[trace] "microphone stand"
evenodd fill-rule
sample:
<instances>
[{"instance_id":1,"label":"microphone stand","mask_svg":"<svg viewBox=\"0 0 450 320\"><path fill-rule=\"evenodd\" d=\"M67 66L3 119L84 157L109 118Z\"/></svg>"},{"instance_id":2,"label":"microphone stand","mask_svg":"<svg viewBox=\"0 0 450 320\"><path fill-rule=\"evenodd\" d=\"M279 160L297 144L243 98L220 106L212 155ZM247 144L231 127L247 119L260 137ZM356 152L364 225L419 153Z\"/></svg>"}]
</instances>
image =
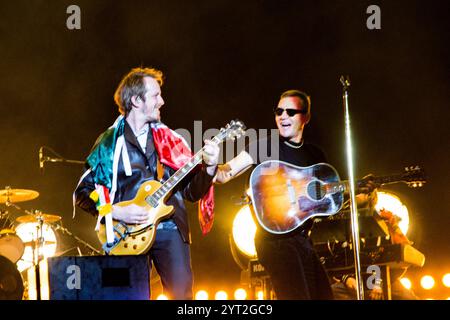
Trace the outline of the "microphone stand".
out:
<instances>
[{"instance_id":1,"label":"microphone stand","mask_svg":"<svg viewBox=\"0 0 450 320\"><path fill-rule=\"evenodd\" d=\"M85 162L84 161L74 160L66 159L62 158L58 158L44 157L43 160L43 162L51 162L55 163L58 162L65 163L78 164L82 164L82 166Z\"/></svg>"},{"instance_id":2,"label":"microphone stand","mask_svg":"<svg viewBox=\"0 0 450 320\"><path fill-rule=\"evenodd\" d=\"M345 118L346 154L347 152L347 167L349 178L350 209L351 217L352 239L354 257L357 299L360 300L364 300L364 290L361 272L360 253L359 223L355 191L355 184L353 162L353 150L351 137L350 120L348 101L348 89L350 86L350 81L348 76L341 76L340 81L343 87L343 103Z\"/></svg>"},{"instance_id":3,"label":"microphone stand","mask_svg":"<svg viewBox=\"0 0 450 320\"><path fill-rule=\"evenodd\" d=\"M51 148L46 146L41 146L39 150L39 160L41 171L43 170L46 161L47 162L58 163L56 162L62 163L79 164L84 165L85 162L83 161L76 160L66 159L59 154ZM54 158L47 156L43 156L44 149L47 149L57 156L58 157Z\"/></svg>"}]
</instances>

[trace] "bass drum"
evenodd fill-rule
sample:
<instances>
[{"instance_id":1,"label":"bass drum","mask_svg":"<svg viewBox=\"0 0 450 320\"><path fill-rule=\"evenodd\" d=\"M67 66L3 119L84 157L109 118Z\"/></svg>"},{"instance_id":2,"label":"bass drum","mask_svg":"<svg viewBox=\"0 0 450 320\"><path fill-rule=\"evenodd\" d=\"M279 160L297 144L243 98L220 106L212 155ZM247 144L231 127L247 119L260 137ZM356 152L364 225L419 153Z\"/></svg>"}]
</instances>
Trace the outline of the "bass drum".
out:
<instances>
[{"instance_id":1,"label":"bass drum","mask_svg":"<svg viewBox=\"0 0 450 320\"><path fill-rule=\"evenodd\" d=\"M24 253L25 246L20 237L16 233L13 228L13 224L11 222L7 217L7 214L0 214L0 255L9 259L12 263L16 263L20 259Z\"/></svg>"},{"instance_id":2,"label":"bass drum","mask_svg":"<svg viewBox=\"0 0 450 320\"><path fill-rule=\"evenodd\" d=\"M0 300L22 300L24 291L23 280L20 273L17 269L14 263L8 259L0 255Z\"/></svg>"}]
</instances>

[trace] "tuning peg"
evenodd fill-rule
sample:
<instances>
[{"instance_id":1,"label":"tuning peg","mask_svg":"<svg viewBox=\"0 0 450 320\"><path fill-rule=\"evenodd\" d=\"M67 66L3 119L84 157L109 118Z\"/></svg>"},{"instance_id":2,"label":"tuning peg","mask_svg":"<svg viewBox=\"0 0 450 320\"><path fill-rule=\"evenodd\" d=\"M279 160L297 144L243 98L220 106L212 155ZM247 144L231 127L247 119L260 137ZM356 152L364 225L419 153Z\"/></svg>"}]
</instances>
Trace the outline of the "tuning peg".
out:
<instances>
[{"instance_id":1,"label":"tuning peg","mask_svg":"<svg viewBox=\"0 0 450 320\"><path fill-rule=\"evenodd\" d=\"M405 167L405 171L408 172L409 170L409 168L407 167Z\"/></svg>"}]
</instances>

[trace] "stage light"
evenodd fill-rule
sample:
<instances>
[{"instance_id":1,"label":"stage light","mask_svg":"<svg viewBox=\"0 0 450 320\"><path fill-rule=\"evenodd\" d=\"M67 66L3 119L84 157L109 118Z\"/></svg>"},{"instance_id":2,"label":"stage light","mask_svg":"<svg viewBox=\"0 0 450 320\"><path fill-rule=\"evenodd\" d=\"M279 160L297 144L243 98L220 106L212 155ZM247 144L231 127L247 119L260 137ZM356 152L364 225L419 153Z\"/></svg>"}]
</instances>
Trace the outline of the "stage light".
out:
<instances>
[{"instance_id":1,"label":"stage light","mask_svg":"<svg viewBox=\"0 0 450 320\"><path fill-rule=\"evenodd\" d=\"M167 296L163 294L161 294L155 299L158 300L169 300Z\"/></svg>"},{"instance_id":2,"label":"stage light","mask_svg":"<svg viewBox=\"0 0 450 320\"><path fill-rule=\"evenodd\" d=\"M249 205L246 205L240 209L234 218L232 230L233 239L236 245L241 252L250 258L255 258L257 254L254 243L254 239L256 231L256 226L253 220L250 209Z\"/></svg>"},{"instance_id":3,"label":"stage light","mask_svg":"<svg viewBox=\"0 0 450 320\"><path fill-rule=\"evenodd\" d=\"M377 202L375 206L375 210L379 211L384 208L386 210L392 212L395 216L399 218L398 226L404 235L406 235L409 227L409 215L408 211L406 207L400 200L396 195L386 192L377 192Z\"/></svg>"},{"instance_id":4,"label":"stage light","mask_svg":"<svg viewBox=\"0 0 450 320\"><path fill-rule=\"evenodd\" d=\"M407 289L411 289L412 285L411 281L409 280L411 279L405 278L401 278L400 281L403 286Z\"/></svg>"},{"instance_id":5,"label":"stage light","mask_svg":"<svg viewBox=\"0 0 450 320\"><path fill-rule=\"evenodd\" d=\"M33 251L33 246L38 236L37 231L39 224L34 222L26 222L18 225L16 229L16 233L20 238L23 242L30 245L25 246L24 253L21 258L17 263L18 269L20 272L24 271L29 268L33 267L33 263L35 259L36 252ZM56 234L51 225L44 223L42 227L42 236L44 239L44 243L41 250L41 254L46 258L55 256L57 248L57 241Z\"/></svg>"},{"instance_id":6,"label":"stage light","mask_svg":"<svg viewBox=\"0 0 450 320\"><path fill-rule=\"evenodd\" d=\"M217 292L216 292L215 296L215 300L228 300L228 295L225 291L221 290Z\"/></svg>"},{"instance_id":7,"label":"stage light","mask_svg":"<svg viewBox=\"0 0 450 320\"><path fill-rule=\"evenodd\" d=\"M247 293L245 289L241 288L237 289L234 293L234 296L235 300L245 300L247 297Z\"/></svg>"},{"instance_id":8,"label":"stage light","mask_svg":"<svg viewBox=\"0 0 450 320\"><path fill-rule=\"evenodd\" d=\"M450 273L448 273L444 275L442 279L442 281L445 287L450 287Z\"/></svg>"},{"instance_id":9,"label":"stage light","mask_svg":"<svg viewBox=\"0 0 450 320\"><path fill-rule=\"evenodd\" d=\"M258 290L260 291L257 291L256 296L257 300L264 300L264 292L262 290Z\"/></svg>"},{"instance_id":10,"label":"stage light","mask_svg":"<svg viewBox=\"0 0 450 320\"><path fill-rule=\"evenodd\" d=\"M204 290L200 290L196 293L195 298L195 300L208 300L209 296L207 292Z\"/></svg>"},{"instance_id":11,"label":"stage light","mask_svg":"<svg viewBox=\"0 0 450 320\"><path fill-rule=\"evenodd\" d=\"M433 277L428 275L427 275L421 278L421 285L424 289L429 290L433 288L435 284L435 281Z\"/></svg>"},{"instance_id":12,"label":"stage light","mask_svg":"<svg viewBox=\"0 0 450 320\"><path fill-rule=\"evenodd\" d=\"M49 300L50 295L50 291L48 275L48 264L47 259L40 261L39 264L40 294L40 300ZM26 272L27 276L28 300L37 300L37 296L38 294L37 290L36 277L37 276L35 268L29 268L23 272Z\"/></svg>"}]
</instances>

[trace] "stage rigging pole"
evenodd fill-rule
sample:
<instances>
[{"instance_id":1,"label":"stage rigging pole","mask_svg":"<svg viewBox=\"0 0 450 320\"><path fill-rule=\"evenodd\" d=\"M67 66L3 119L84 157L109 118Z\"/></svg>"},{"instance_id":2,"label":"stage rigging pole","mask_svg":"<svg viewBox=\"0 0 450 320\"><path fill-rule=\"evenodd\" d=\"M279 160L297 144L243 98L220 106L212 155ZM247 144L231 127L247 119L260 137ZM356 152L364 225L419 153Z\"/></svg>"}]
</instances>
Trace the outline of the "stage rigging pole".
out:
<instances>
[{"instance_id":1,"label":"stage rigging pole","mask_svg":"<svg viewBox=\"0 0 450 320\"><path fill-rule=\"evenodd\" d=\"M362 301L364 298L364 289L361 275L360 252L359 223L355 191L355 186L353 166L353 150L351 137L350 120L348 101L348 89L350 86L350 81L348 76L341 76L340 81L343 87L343 101L345 120L346 151L347 155L347 166L349 182L350 205L351 217L352 239L352 243L354 256L357 299Z\"/></svg>"}]
</instances>

